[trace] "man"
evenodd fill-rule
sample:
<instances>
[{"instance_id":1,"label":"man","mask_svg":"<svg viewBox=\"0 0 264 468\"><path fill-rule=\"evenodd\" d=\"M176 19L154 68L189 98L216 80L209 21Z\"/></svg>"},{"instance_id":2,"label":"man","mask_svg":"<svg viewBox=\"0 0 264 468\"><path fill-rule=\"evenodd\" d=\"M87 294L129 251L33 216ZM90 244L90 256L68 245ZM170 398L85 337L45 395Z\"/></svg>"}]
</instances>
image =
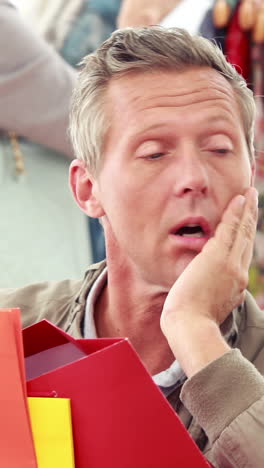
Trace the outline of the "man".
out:
<instances>
[{"instance_id":1,"label":"man","mask_svg":"<svg viewBox=\"0 0 264 468\"><path fill-rule=\"evenodd\" d=\"M264 455L262 440L264 401L264 320L253 299L245 291L253 244L257 214L257 195L253 186L255 166L253 144L254 100L243 80L227 62L221 52L205 39L190 36L182 30L152 27L117 31L93 54L85 58L73 101L71 121L71 136L78 158L71 163L70 182L76 202L86 214L102 220L106 238L107 266L104 262L90 267L83 282L68 281L30 286L18 291L1 291L0 306L20 306L24 315L24 326L43 318L49 319L76 337L128 336L143 362L180 417L200 448L216 467L262 467Z\"/></svg>"}]
</instances>

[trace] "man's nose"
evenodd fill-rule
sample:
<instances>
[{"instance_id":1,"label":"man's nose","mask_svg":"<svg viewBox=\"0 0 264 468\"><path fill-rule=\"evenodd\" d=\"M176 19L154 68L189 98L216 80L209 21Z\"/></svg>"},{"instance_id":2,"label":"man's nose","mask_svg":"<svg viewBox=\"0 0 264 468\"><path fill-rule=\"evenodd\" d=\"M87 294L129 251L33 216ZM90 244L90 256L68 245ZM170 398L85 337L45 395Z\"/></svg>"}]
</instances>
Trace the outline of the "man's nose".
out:
<instances>
[{"instance_id":1,"label":"man's nose","mask_svg":"<svg viewBox=\"0 0 264 468\"><path fill-rule=\"evenodd\" d=\"M175 183L175 191L176 195L180 197L187 196L202 196L206 195L208 191L209 181L208 169L206 163L203 159L199 152L193 149L189 151L186 151L180 156L179 169L177 180Z\"/></svg>"}]
</instances>

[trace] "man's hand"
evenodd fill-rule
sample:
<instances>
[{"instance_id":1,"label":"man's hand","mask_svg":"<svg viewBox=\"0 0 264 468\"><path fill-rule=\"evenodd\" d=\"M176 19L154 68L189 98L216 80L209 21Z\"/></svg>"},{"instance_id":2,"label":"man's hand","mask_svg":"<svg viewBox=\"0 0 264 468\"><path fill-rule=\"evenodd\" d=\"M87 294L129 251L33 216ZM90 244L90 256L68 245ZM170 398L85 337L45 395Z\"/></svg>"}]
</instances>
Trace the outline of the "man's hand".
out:
<instances>
[{"instance_id":1,"label":"man's hand","mask_svg":"<svg viewBox=\"0 0 264 468\"><path fill-rule=\"evenodd\" d=\"M201 253L196 256L173 285L164 304L161 320L161 328L168 341L173 352L188 376L196 372L209 363L229 350L228 346L221 335L219 326L234 308L243 302L248 281L248 271L252 257L257 217L257 191L253 188L249 188L244 196L238 195L231 201L226 209L213 237L207 243Z\"/></svg>"},{"instance_id":2,"label":"man's hand","mask_svg":"<svg viewBox=\"0 0 264 468\"><path fill-rule=\"evenodd\" d=\"M121 28L131 26L145 26L159 24L164 17L168 15L181 0L123 0L122 4L117 21L118 28Z\"/></svg>"}]
</instances>

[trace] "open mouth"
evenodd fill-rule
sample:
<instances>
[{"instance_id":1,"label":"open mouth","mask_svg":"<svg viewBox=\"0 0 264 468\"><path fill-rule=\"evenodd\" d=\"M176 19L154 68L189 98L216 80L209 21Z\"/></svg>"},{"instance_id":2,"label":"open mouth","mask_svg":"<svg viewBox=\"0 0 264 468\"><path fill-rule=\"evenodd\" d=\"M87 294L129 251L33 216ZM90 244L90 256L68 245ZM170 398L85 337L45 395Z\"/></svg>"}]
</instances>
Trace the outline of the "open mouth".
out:
<instances>
[{"instance_id":1,"label":"open mouth","mask_svg":"<svg viewBox=\"0 0 264 468\"><path fill-rule=\"evenodd\" d=\"M175 232L175 236L176 235L184 237L193 237L200 238L205 236L206 234L202 226L198 224L188 224L183 226Z\"/></svg>"},{"instance_id":2,"label":"open mouth","mask_svg":"<svg viewBox=\"0 0 264 468\"><path fill-rule=\"evenodd\" d=\"M183 219L181 222L174 226L172 230L171 229L171 234L178 237L185 238L196 238L208 239L211 235L212 230L210 225L206 218L202 216L198 216L196 217L191 217Z\"/></svg>"}]
</instances>

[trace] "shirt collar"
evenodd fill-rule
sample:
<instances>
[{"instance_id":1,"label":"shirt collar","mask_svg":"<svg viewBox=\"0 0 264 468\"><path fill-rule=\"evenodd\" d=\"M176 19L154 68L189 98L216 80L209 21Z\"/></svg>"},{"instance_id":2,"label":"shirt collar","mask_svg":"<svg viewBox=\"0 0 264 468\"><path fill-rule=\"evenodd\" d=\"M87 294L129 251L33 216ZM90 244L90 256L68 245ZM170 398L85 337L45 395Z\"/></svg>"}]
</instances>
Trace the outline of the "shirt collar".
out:
<instances>
[{"instance_id":1,"label":"shirt collar","mask_svg":"<svg viewBox=\"0 0 264 468\"><path fill-rule=\"evenodd\" d=\"M94 309L96 301L104 286L107 280L107 267L105 267L93 284L88 295L86 303L84 325L84 337L88 339L96 338L97 334L94 319ZM171 366L158 374L154 375L153 378L154 382L158 385L166 396L167 396L174 390L176 386L180 385L186 379L185 375L178 362L179 361L174 361Z\"/></svg>"},{"instance_id":2,"label":"shirt collar","mask_svg":"<svg viewBox=\"0 0 264 468\"><path fill-rule=\"evenodd\" d=\"M106 262L101 262L100 264L96 264L88 271L81 290L75 301L75 312L78 308L84 309L83 332L85 338L96 338L97 336L94 320L94 307L96 300L107 280L107 271ZM180 367L178 362L174 361L171 366L153 377L153 379L167 395L172 391L186 379L186 376ZM235 347L239 336L238 331L240 327L242 318L242 311L244 306L239 306L230 314L220 328L223 335L226 341L231 347ZM96 277L91 286L89 272L92 272Z\"/></svg>"}]
</instances>

